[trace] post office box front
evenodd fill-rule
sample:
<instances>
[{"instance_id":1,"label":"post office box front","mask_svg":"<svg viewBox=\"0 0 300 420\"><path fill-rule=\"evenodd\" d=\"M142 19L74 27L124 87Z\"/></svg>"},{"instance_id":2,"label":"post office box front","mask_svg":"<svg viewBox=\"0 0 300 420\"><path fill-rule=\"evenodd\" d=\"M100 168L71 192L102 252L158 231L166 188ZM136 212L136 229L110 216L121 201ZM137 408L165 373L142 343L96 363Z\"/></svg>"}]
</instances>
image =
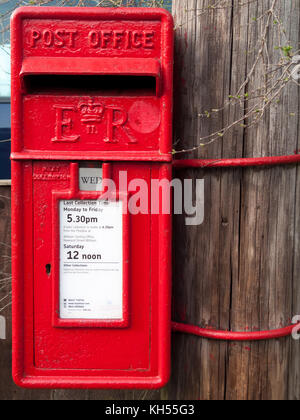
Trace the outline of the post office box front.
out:
<instances>
[{"instance_id":1,"label":"post office box front","mask_svg":"<svg viewBox=\"0 0 300 420\"><path fill-rule=\"evenodd\" d=\"M99 9L21 8L14 15L12 21L12 177L13 297L14 332L13 373L16 383L23 387L74 388L154 388L162 386L168 381L170 367L171 213L162 211L163 192L154 193L153 182L171 181L173 26L171 15L159 9Z\"/></svg>"}]
</instances>

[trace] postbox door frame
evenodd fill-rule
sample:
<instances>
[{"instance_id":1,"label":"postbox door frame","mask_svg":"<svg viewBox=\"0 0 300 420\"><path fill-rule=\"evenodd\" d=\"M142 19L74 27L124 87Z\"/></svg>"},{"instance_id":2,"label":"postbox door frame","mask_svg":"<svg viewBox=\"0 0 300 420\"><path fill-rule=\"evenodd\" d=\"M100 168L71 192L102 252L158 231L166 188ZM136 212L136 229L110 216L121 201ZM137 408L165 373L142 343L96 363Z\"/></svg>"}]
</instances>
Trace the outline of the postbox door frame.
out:
<instances>
[{"instance_id":1,"label":"postbox door frame","mask_svg":"<svg viewBox=\"0 0 300 420\"><path fill-rule=\"evenodd\" d=\"M59 328L125 328L129 327L130 310L129 309L129 300L130 256L130 216L127 207L129 193L120 192L112 193L107 194L106 189L100 192L79 191L79 163L70 163L70 189L66 191L54 191L52 196L53 219L52 224L53 281L53 294L52 298L53 304L53 326ZM123 278L122 285L123 296L122 297L122 319L103 320L99 319L61 319L60 314L60 220L59 205L61 200L94 200L120 202L122 203L122 247L123 261L122 274ZM111 174L110 165L106 163L103 166L103 180L109 179Z\"/></svg>"}]
</instances>

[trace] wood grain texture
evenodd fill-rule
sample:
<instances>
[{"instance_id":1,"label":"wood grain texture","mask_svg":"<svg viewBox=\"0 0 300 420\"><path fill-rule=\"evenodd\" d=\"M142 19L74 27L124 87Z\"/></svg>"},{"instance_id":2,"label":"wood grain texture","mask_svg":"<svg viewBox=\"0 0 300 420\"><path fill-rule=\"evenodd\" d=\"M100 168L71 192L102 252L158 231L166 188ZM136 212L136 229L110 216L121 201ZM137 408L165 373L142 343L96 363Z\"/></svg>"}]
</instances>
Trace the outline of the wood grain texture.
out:
<instances>
[{"instance_id":1,"label":"wood grain texture","mask_svg":"<svg viewBox=\"0 0 300 420\"><path fill-rule=\"evenodd\" d=\"M299 289L299 166L285 166L265 169L199 170L180 170L180 177L205 178L205 223L199 227L184 227L184 217L177 216L175 222L174 318L178 321L236 331L272 329L288 325L292 317L300 312ZM212 119L199 119L197 115L213 108L219 108L228 96L235 93L253 65L253 48L258 40L258 27L255 21L271 6L271 1L263 0L241 7L233 0L233 7L203 14L198 11L208 5L210 1L194 0L174 0L173 7L176 24L176 83L175 138L179 142L176 149L191 148L199 143L198 139L220 129L241 116L238 109L226 110ZM290 338L258 343L220 343L179 335L174 337L173 354L173 379L168 388L168 398L215 400L300 399L299 375L300 371L299 343ZM219 141L199 150L193 157L216 158L251 157L292 154L299 149L299 90L294 84L284 92L281 101L275 104L257 127L248 130L238 127ZM293 0L288 2L278 0L279 12L283 24L288 30L287 37L293 46L299 45L299 2ZM271 62L278 63L277 39L271 30L268 40ZM247 87L250 91L260 86L264 71L258 66L254 81Z\"/></svg>"}]
</instances>

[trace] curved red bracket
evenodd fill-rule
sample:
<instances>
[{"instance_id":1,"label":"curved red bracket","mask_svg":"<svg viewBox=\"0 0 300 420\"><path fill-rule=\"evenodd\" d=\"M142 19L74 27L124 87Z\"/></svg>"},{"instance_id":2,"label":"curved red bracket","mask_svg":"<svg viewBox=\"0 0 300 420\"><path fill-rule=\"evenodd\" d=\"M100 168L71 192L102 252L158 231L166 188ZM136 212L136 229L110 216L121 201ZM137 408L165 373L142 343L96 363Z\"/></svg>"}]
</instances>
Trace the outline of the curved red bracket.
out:
<instances>
[{"instance_id":1,"label":"curved red bracket","mask_svg":"<svg viewBox=\"0 0 300 420\"><path fill-rule=\"evenodd\" d=\"M179 332L198 336L209 339L229 341L254 341L267 340L286 337L292 334L293 330L299 328L300 324L293 325L283 328L274 330L255 332L234 332L215 330L205 329L192 325L184 324L172 322L172 332ZM172 163L174 168L192 168L245 167L272 166L279 165L300 163L300 155L292 155L288 156L267 157L255 158L223 159L188 159L176 160Z\"/></svg>"},{"instance_id":2,"label":"curved red bracket","mask_svg":"<svg viewBox=\"0 0 300 420\"><path fill-rule=\"evenodd\" d=\"M233 341L260 341L265 340L276 339L286 337L291 335L294 329L300 328L300 323L283 328L274 330L255 332L234 332L205 329L192 325L184 324L173 322L172 325L172 332L179 332L199 336L204 338L216 340Z\"/></svg>"},{"instance_id":3,"label":"curved red bracket","mask_svg":"<svg viewBox=\"0 0 300 420\"><path fill-rule=\"evenodd\" d=\"M268 166L272 166L279 165L300 163L300 155L295 154L297 155L271 157L249 158L227 159L182 159L173 161L173 168L207 168L230 167L247 167Z\"/></svg>"}]
</instances>

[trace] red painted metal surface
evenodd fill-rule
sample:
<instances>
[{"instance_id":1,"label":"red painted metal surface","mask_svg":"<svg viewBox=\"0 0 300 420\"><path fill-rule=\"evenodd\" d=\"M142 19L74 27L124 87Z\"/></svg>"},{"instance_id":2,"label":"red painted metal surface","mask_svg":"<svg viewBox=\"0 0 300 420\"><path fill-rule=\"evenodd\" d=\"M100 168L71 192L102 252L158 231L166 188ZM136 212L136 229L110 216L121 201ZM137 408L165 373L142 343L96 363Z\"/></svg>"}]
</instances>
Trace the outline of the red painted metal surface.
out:
<instances>
[{"instance_id":1,"label":"red painted metal surface","mask_svg":"<svg viewBox=\"0 0 300 420\"><path fill-rule=\"evenodd\" d=\"M102 193L78 191L78 167L85 161L103 162L104 178L110 176L117 186L116 198L126 203L127 186L119 185L120 172L127 172L127 182L137 178L145 181L150 186L152 179L172 179L172 80L173 58L173 22L170 14L160 9L40 8L20 8L12 17L12 248L13 292L13 378L22 387L51 388L157 388L166 384L170 375L171 295L171 215L153 214L142 214L123 216L123 320L115 321L61 319L59 312L59 221L58 206L61 199L92 200L101 199ZM51 266L51 273L44 268Z\"/></svg>"}]
</instances>

